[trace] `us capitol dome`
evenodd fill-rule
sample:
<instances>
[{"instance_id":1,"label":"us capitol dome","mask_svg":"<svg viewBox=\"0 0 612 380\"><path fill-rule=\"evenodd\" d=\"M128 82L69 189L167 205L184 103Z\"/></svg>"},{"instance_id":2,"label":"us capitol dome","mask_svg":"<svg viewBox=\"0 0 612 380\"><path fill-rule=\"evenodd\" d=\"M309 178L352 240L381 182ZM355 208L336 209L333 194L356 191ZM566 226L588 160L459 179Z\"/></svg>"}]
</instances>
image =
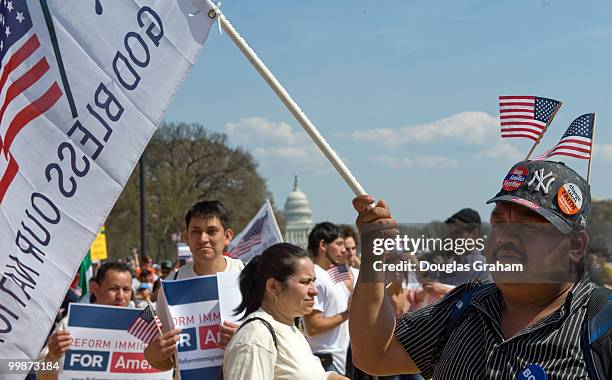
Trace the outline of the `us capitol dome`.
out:
<instances>
[{"instance_id":1,"label":"us capitol dome","mask_svg":"<svg viewBox=\"0 0 612 380\"><path fill-rule=\"evenodd\" d=\"M293 244L307 250L308 234L314 226L311 209L307 197L303 192L299 190L298 183L298 179L296 174L294 181L293 191L288 194L284 208L285 226L285 241Z\"/></svg>"}]
</instances>

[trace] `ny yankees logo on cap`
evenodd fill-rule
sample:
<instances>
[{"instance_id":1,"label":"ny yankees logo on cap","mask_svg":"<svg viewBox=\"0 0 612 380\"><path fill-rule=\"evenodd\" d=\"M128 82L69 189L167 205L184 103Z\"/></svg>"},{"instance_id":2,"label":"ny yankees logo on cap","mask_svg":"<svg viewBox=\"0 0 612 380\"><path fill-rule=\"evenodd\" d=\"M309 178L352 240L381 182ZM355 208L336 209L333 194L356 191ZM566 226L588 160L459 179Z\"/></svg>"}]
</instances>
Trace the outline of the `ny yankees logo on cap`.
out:
<instances>
[{"instance_id":1,"label":"ny yankees logo on cap","mask_svg":"<svg viewBox=\"0 0 612 380\"><path fill-rule=\"evenodd\" d=\"M544 174L544 168L534 172L532 179L528 182L528 186L532 186L535 181L538 181L534 189L536 192L540 190L545 194L548 194L551 183L555 181L552 171L545 175ZM548 182L544 183L547 178Z\"/></svg>"}]
</instances>

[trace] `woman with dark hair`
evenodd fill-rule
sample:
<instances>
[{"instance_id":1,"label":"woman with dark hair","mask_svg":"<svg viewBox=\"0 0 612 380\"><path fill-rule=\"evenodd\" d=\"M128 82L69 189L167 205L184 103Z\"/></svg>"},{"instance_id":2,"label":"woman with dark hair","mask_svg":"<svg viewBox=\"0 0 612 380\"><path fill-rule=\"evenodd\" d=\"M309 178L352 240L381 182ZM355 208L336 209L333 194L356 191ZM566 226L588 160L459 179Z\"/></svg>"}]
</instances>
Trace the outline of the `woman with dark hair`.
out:
<instances>
[{"instance_id":1,"label":"woman with dark hair","mask_svg":"<svg viewBox=\"0 0 612 380\"><path fill-rule=\"evenodd\" d=\"M313 355L304 336L294 324L294 319L312 313L316 291L314 284L314 264L305 251L298 247L287 243L279 243L268 248L259 256L254 257L240 274L240 288L243 300L236 310L237 314L245 312L244 321L225 349L223 370L225 378L235 380L247 379L256 380L296 380L300 379L315 380L336 380L349 379L334 372L325 372L318 358Z\"/></svg>"}]
</instances>

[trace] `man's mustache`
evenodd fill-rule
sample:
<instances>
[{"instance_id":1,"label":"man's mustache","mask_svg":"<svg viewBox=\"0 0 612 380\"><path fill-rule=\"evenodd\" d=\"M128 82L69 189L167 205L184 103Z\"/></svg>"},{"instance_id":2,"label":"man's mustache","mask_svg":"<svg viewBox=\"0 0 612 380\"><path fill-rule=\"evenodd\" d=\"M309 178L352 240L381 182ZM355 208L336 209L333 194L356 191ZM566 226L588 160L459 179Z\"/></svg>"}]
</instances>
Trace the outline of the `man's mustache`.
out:
<instances>
[{"instance_id":1,"label":"man's mustache","mask_svg":"<svg viewBox=\"0 0 612 380\"><path fill-rule=\"evenodd\" d=\"M500 251L509 251L514 253L518 255L521 261L524 262L526 261L526 255L524 251L522 250L516 245L510 242L507 242L496 247L493 251L491 256L494 261L498 259Z\"/></svg>"}]
</instances>

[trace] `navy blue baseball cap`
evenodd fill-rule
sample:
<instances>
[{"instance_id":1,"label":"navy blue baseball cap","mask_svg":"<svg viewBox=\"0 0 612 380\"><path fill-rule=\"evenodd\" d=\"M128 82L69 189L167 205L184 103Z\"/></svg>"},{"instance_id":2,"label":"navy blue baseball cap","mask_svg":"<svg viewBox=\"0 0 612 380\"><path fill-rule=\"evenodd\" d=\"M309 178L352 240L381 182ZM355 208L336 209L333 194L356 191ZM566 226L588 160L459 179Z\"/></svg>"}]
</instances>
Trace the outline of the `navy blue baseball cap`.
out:
<instances>
[{"instance_id":1,"label":"navy blue baseball cap","mask_svg":"<svg viewBox=\"0 0 612 380\"><path fill-rule=\"evenodd\" d=\"M517 163L510 170L502 182L502 189L486 203L503 201L517 204L528 208L545 218L561 232L567 234L580 227L586 227L591 211L590 185L577 173L562 162L529 160Z\"/></svg>"}]
</instances>

